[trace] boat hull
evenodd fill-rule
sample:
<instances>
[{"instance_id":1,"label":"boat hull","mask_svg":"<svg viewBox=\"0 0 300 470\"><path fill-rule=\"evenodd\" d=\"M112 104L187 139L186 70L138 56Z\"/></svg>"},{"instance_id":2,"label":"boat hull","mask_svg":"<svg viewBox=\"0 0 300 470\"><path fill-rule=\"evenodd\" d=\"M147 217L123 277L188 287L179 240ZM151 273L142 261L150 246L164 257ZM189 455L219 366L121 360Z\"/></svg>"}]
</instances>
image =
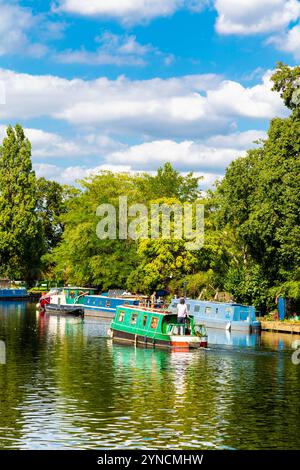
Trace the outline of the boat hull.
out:
<instances>
[{"instance_id":1,"label":"boat hull","mask_svg":"<svg viewBox=\"0 0 300 470\"><path fill-rule=\"evenodd\" d=\"M46 312L46 313L57 314L69 315L78 316L83 316L84 312L83 307L80 305L66 305L50 304L46 304L44 308Z\"/></svg>"},{"instance_id":2,"label":"boat hull","mask_svg":"<svg viewBox=\"0 0 300 470\"><path fill-rule=\"evenodd\" d=\"M0 289L0 301L3 300L7 301L22 300L29 300L29 296L27 290L25 289L13 289L7 288L9 289Z\"/></svg>"},{"instance_id":3,"label":"boat hull","mask_svg":"<svg viewBox=\"0 0 300 470\"><path fill-rule=\"evenodd\" d=\"M225 330L227 329L231 329L233 331L242 331L250 333L252 331L259 331L261 327L259 322L253 323L224 320L220 321L220 320L216 321L205 319L202 316L201 318L197 318L197 321L201 322L204 326L208 328L221 329ZM229 327L230 324L230 328Z\"/></svg>"},{"instance_id":4,"label":"boat hull","mask_svg":"<svg viewBox=\"0 0 300 470\"><path fill-rule=\"evenodd\" d=\"M84 306L84 315L86 316L102 318L108 319L112 319L114 318L116 309L114 308L92 308Z\"/></svg>"},{"instance_id":5,"label":"boat hull","mask_svg":"<svg viewBox=\"0 0 300 470\"><path fill-rule=\"evenodd\" d=\"M186 350L203 348L207 348L207 338L204 339L187 336L169 336L168 339L153 338L124 331L115 329L112 328L111 333L112 339L118 342L128 343L151 348L155 347L160 348L172 349L181 350Z\"/></svg>"}]
</instances>

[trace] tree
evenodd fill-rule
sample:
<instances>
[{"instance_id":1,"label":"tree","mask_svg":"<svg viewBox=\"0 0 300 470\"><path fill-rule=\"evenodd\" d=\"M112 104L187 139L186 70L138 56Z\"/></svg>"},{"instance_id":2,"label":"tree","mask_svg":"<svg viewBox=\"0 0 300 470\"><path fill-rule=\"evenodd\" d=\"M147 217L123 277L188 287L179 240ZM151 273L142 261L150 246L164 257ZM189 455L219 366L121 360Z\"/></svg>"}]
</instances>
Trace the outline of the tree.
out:
<instances>
[{"instance_id":1,"label":"tree","mask_svg":"<svg viewBox=\"0 0 300 470\"><path fill-rule=\"evenodd\" d=\"M67 282L85 284L92 284L102 289L106 289L110 287L129 287L134 290L142 289L151 290L152 286L164 283L162 277L168 278L168 266L172 269L173 261L169 265L165 262L171 252L176 260L176 273L188 271L189 255L184 248L184 241L168 240L156 246L159 252L159 257L153 252L153 248L144 246L141 242L129 238L124 240L117 238L113 240L107 239L101 240L97 237L96 228L99 220L96 216L96 210L99 205L110 203L116 208L116 214L118 220L118 205L120 196L127 196L129 205L136 203L143 203L148 207L153 199L165 198L166 194L179 197L175 200L179 203L185 200L195 199L198 192L198 178L193 178L191 174L184 177L174 170L170 164L166 164L163 168L159 169L156 175L141 174L137 175L123 174L114 174L110 172L102 172L98 175L81 182L83 189L76 197L69 201L67 213L62 216L64 231L61 242L49 257L56 262L55 271L57 277L64 278ZM148 270L154 269L153 273L142 279L144 266L141 260L149 262ZM153 256L157 258L156 263L151 264Z\"/></svg>"},{"instance_id":2,"label":"tree","mask_svg":"<svg viewBox=\"0 0 300 470\"><path fill-rule=\"evenodd\" d=\"M249 151L246 156L231 163L222 182L217 189L218 213L224 231L228 226L236 234L236 243L241 246L238 264L230 263L224 284L242 301L255 303L259 300L263 310L270 302L268 289L295 279L300 261L300 123L299 115L300 101L297 105L293 97L299 85L300 67L292 69L280 63L273 77L275 91L280 91L285 103L293 110L292 115L285 119L276 118L271 121L266 140L257 149Z\"/></svg>"},{"instance_id":3,"label":"tree","mask_svg":"<svg viewBox=\"0 0 300 470\"><path fill-rule=\"evenodd\" d=\"M47 251L53 249L59 242L63 233L64 227L61 218L62 214L66 213L67 209L66 201L72 196L72 189L66 186L63 186L57 182L48 180L42 177L37 180L37 206L36 208L38 216L42 224L44 236L45 248Z\"/></svg>"},{"instance_id":4,"label":"tree","mask_svg":"<svg viewBox=\"0 0 300 470\"><path fill-rule=\"evenodd\" d=\"M293 67L289 67L289 66L280 62L277 65L276 71L271 78L274 84L273 86L273 90L279 92L286 106L297 114L299 115L300 107L300 66Z\"/></svg>"},{"instance_id":5,"label":"tree","mask_svg":"<svg viewBox=\"0 0 300 470\"><path fill-rule=\"evenodd\" d=\"M202 178L198 177L194 177L192 173L188 173L186 176L182 176L179 172L172 167L171 163L167 162L163 167L158 168L156 175L145 174L140 183L142 187L142 192L146 195L148 200L150 200L164 197L167 198L175 198L182 202L194 202L200 195L199 183Z\"/></svg>"},{"instance_id":6,"label":"tree","mask_svg":"<svg viewBox=\"0 0 300 470\"><path fill-rule=\"evenodd\" d=\"M31 146L20 124L14 127L8 126L6 136L0 149L0 258L2 275L12 278L21 278L31 282L36 276L39 269L40 257L43 247L43 242L41 232L41 226L36 213L36 180L31 161Z\"/></svg>"}]
</instances>

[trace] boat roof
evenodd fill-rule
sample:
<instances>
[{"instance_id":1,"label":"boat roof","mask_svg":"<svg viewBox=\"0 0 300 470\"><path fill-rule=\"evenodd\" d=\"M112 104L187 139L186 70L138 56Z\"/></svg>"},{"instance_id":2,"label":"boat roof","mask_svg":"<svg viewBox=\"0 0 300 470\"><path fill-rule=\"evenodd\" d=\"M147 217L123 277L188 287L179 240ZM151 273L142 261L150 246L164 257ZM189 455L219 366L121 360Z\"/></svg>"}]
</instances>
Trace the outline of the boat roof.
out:
<instances>
[{"instance_id":1,"label":"boat roof","mask_svg":"<svg viewBox=\"0 0 300 470\"><path fill-rule=\"evenodd\" d=\"M68 290L92 290L96 291L98 289L94 288L88 287L83 287L69 286L65 286L67 287L63 287L63 289ZM62 290L62 287L61 288Z\"/></svg>"},{"instance_id":2,"label":"boat roof","mask_svg":"<svg viewBox=\"0 0 300 470\"><path fill-rule=\"evenodd\" d=\"M199 304L199 303L206 304L213 304L229 306L252 307L250 306L235 302L230 302L212 301L201 300L196 299L186 298L185 301L187 303L191 302ZM180 302L180 298L172 299L172 304L174 300Z\"/></svg>"},{"instance_id":3,"label":"boat roof","mask_svg":"<svg viewBox=\"0 0 300 470\"><path fill-rule=\"evenodd\" d=\"M139 295L132 294L132 295L111 296L109 296L105 294L92 294L87 297L99 298L103 298L107 300L110 299L118 299L122 300L135 299L140 299L147 298L147 296Z\"/></svg>"},{"instance_id":4,"label":"boat roof","mask_svg":"<svg viewBox=\"0 0 300 470\"><path fill-rule=\"evenodd\" d=\"M134 310L141 311L139 312L152 313L159 314L163 316L167 316L170 315L174 316L174 312L169 311L161 309L157 309L148 307L133 306L127 305L123 305L125 306L118 306L118 308Z\"/></svg>"}]
</instances>

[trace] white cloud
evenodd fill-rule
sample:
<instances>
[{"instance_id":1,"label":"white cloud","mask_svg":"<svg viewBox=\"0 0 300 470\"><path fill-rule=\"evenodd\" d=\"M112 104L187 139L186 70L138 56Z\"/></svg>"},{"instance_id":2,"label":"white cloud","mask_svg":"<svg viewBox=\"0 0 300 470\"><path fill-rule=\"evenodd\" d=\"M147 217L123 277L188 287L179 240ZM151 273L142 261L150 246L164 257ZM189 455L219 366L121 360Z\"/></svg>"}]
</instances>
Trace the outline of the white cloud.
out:
<instances>
[{"instance_id":1,"label":"white cloud","mask_svg":"<svg viewBox=\"0 0 300 470\"><path fill-rule=\"evenodd\" d=\"M220 34L230 34L245 35L263 33L268 33L276 31L281 31L285 28L292 22L296 21L300 15L300 4L298 0L215 0L215 7L218 13L216 28Z\"/></svg>"},{"instance_id":2,"label":"white cloud","mask_svg":"<svg viewBox=\"0 0 300 470\"><path fill-rule=\"evenodd\" d=\"M77 0L56 0L56 4L59 10L69 13L86 16L105 17L114 18L123 23L133 23L147 21L160 16L169 16L181 9L188 9L194 11L200 11L205 7L209 7L213 5L216 10L218 15L216 25L217 32L221 34L234 34L238 35L263 34L279 31L281 32L293 22L294 22L300 17L300 4L298 0L176 0L91 0L87 1Z\"/></svg>"},{"instance_id":3,"label":"white cloud","mask_svg":"<svg viewBox=\"0 0 300 470\"><path fill-rule=\"evenodd\" d=\"M266 132L253 130L226 135L215 135L199 141L186 140L178 142L171 140L158 140L135 145L127 146L114 141L109 136L93 134L87 134L68 139L56 134L37 129L25 129L25 134L31 140L34 166L38 176L44 176L49 179L53 179L65 184L73 184L77 180L96 174L104 170L116 172L153 172L167 161L171 162L180 172L192 171L198 176L204 176L204 182L200 185L204 188L210 187L217 178L221 178L227 166L237 157L244 156L247 149L255 147L254 141L266 138ZM6 126L0 126L0 142L5 135ZM61 161L61 165L50 163L51 160ZM72 165L67 165L68 159L72 161Z\"/></svg>"},{"instance_id":4,"label":"white cloud","mask_svg":"<svg viewBox=\"0 0 300 470\"><path fill-rule=\"evenodd\" d=\"M110 165L104 164L96 167L90 168L82 166L70 166L65 168L60 166L44 163L35 163L33 166L35 171L38 177L44 177L48 179L57 181L63 184L74 184L78 180L97 174L101 171L124 172L132 172L131 167L127 165L123 166L117 165Z\"/></svg>"},{"instance_id":5,"label":"white cloud","mask_svg":"<svg viewBox=\"0 0 300 470\"><path fill-rule=\"evenodd\" d=\"M32 42L29 37L31 30L38 27L38 24L41 19L33 15L30 9L21 7L16 4L8 4L2 0L0 0L0 56L20 53L37 57L41 57L47 52L47 48L43 44Z\"/></svg>"},{"instance_id":6,"label":"white cloud","mask_svg":"<svg viewBox=\"0 0 300 470\"><path fill-rule=\"evenodd\" d=\"M55 59L61 62L70 64L77 63L96 66L103 65L128 66L145 66L147 63L147 58L156 56L164 60L166 65L172 56L169 54L164 54L150 44L143 45L137 42L135 35L118 35L106 32L95 39L100 45L96 51L88 51L83 47L78 50L69 50L60 52L55 55Z\"/></svg>"},{"instance_id":7,"label":"white cloud","mask_svg":"<svg viewBox=\"0 0 300 470\"><path fill-rule=\"evenodd\" d=\"M252 130L228 135L216 135L200 142L188 141L177 142L170 140L155 141L126 147L122 150L108 153L100 164L92 166L79 165L64 167L51 164L35 163L34 167L38 175L53 179L65 184L72 184L77 180L96 174L102 171L125 172L134 173L144 171L151 173L168 161L184 174L187 169L193 171L195 175L204 177L200 187L204 189L212 186L215 181L223 176L225 169L233 159L244 155L247 149L255 147L254 141L265 137L265 132Z\"/></svg>"},{"instance_id":8,"label":"white cloud","mask_svg":"<svg viewBox=\"0 0 300 470\"><path fill-rule=\"evenodd\" d=\"M147 21L159 16L170 16L176 11L182 8L187 8L198 12L204 5L208 3L208 0L88 0L57 0L57 5L59 10L80 15L88 16L109 17L116 18L122 22L131 24L136 22Z\"/></svg>"},{"instance_id":9,"label":"white cloud","mask_svg":"<svg viewBox=\"0 0 300 470\"><path fill-rule=\"evenodd\" d=\"M98 174L102 171L111 171L115 173L129 173L134 174L138 173L129 165L108 165L104 164L93 168L89 168L80 166L72 166L65 168L56 165L40 163L34 164L34 169L38 177L44 177L48 179L57 181L63 184L73 185L77 181ZM195 172L193 176L202 177L201 184L200 182L201 189L205 190L212 187L216 180L220 180L225 175L217 173ZM147 173L153 174L156 172L150 171ZM183 172L181 173L184 175L187 173Z\"/></svg>"},{"instance_id":10,"label":"white cloud","mask_svg":"<svg viewBox=\"0 0 300 470\"><path fill-rule=\"evenodd\" d=\"M265 74L261 83L248 89L237 82L223 80L217 75L197 75L166 79L130 80L122 76L115 80L104 78L89 81L77 79L69 80L48 75L38 76L17 73L12 71L0 69L0 77L6 88L6 105L2 110L2 116L6 121L45 117L66 121L71 124L86 128L88 126L106 134L132 135L147 138L197 138L209 133L225 132L233 128L234 121L239 118L254 118L268 119L278 115L284 116L286 112L281 100L277 94L271 91L270 73Z\"/></svg>"},{"instance_id":11,"label":"white cloud","mask_svg":"<svg viewBox=\"0 0 300 470\"><path fill-rule=\"evenodd\" d=\"M273 36L268 39L267 43L273 44L280 50L293 54L296 60L300 60L300 24L294 25L294 27L282 34Z\"/></svg>"},{"instance_id":12,"label":"white cloud","mask_svg":"<svg viewBox=\"0 0 300 470\"><path fill-rule=\"evenodd\" d=\"M240 83L232 81L223 81L216 89L208 90L207 94L207 98L213 111L220 113L224 116L237 116L253 118L264 118L268 119L277 114L282 114L283 108L282 102L278 95L271 91L272 85L270 79L272 72L267 72L263 77L261 83L252 87L243 87Z\"/></svg>"},{"instance_id":13,"label":"white cloud","mask_svg":"<svg viewBox=\"0 0 300 470\"><path fill-rule=\"evenodd\" d=\"M77 159L81 161L85 159L92 159L96 157L101 158L109 152L123 149L126 146L114 140L108 136L89 133L81 135L74 135L73 138L67 138L57 134L44 131L44 130L32 128L25 128L24 131L26 136L30 141L32 145L32 154L33 160L42 159L49 159L58 158L64 161L67 159ZM6 126L2 125L0 127L0 142L6 136Z\"/></svg>"},{"instance_id":14,"label":"white cloud","mask_svg":"<svg viewBox=\"0 0 300 470\"><path fill-rule=\"evenodd\" d=\"M171 162L175 167L184 171L187 167L192 170L198 172L202 171L206 173L216 171L222 173L232 160L240 156L245 155L246 150L255 146L252 142L265 137L265 133L261 131L249 131L242 133L237 133L223 136L221 135L214 136L199 142L185 140L179 143L171 140L159 140L135 145L123 150L114 152L110 154L106 157L106 161L116 165L130 165L136 170L143 170L141 169L153 170L167 161Z\"/></svg>"}]
</instances>

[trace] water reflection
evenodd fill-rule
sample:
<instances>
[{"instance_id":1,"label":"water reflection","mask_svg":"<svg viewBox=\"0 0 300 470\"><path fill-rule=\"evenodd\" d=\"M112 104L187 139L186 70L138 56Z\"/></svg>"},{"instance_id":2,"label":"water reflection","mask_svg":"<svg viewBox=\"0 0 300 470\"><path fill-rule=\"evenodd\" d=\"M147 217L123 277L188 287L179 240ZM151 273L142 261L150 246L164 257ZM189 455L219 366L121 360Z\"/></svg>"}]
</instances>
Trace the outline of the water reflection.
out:
<instances>
[{"instance_id":1,"label":"water reflection","mask_svg":"<svg viewBox=\"0 0 300 470\"><path fill-rule=\"evenodd\" d=\"M291 363L290 338L263 333L260 337L234 332L229 336L225 332L209 330L210 342L213 346L208 350L188 353L138 348L116 344L105 336L110 322L93 319L81 320L77 318L36 314L33 306L18 308L9 305L0 310L0 339L6 340L8 364L0 366L0 448L39 449L56 448L97 449L106 448L160 448L185 449L194 448L277 449L297 449L300 445L299 421L300 401L300 368Z\"/></svg>"},{"instance_id":2,"label":"water reflection","mask_svg":"<svg viewBox=\"0 0 300 470\"><path fill-rule=\"evenodd\" d=\"M240 331L231 331L220 329L208 328L208 337L209 345L223 345L241 347L252 347L259 346L260 344L261 337L259 332L252 333Z\"/></svg>"}]
</instances>

